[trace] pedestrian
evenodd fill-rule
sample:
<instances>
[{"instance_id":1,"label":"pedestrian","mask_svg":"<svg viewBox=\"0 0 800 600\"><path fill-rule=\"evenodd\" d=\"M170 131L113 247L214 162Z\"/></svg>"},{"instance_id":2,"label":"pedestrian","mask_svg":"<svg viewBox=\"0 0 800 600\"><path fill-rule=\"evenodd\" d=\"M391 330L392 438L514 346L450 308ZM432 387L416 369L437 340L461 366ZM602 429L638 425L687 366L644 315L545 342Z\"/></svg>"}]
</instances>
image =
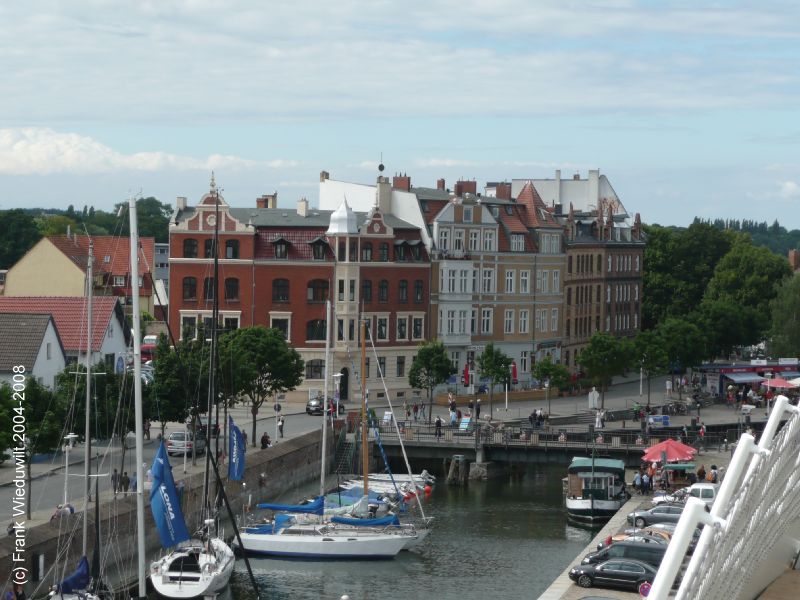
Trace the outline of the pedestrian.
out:
<instances>
[{"instance_id":1,"label":"pedestrian","mask_svg":"<svg viewBox=\"0 0 800 600\"><path fill-rule=\"evenodd\" d=\"M123 474L120 480L120 482L123 493L127 493L129 489L131 481L129 476L127 472L123 472Z\"/></svg>"},{"instance_id":2,"label":"pedestrian","mask_svg":"<svg viewBox=\"0 0 800 600\"><path fill-rule=\"evenodd\" d=\"M637 493L641 494L642 492L641 487L642 483L642 479L641 472L637 470L634 476L633 481L633 486Z\"/></svg>"},{"instance_id":3,"label":"pedestrian","mask_svg":"<svg viewBox=\"0 0 800 600\"><path fill-rule=\"evenodd\" d=\"M682 439L684 440L688 440L688 429L686 425L684 424L682 428Z\"/></svg>"},{"instance_id":4,"label":"pedestrian","mask_svg":"<svg viewBox=\"0 0 800 600\"><path fill-rule=\"evenodd\" d=\"M604 428L605 422L606 413L605 409L601 409L600 412L600 422L601 428Z\"/></svg>"},{"instance_id":5,"label":"pedestrian","mask_svg":"<svg viewBox=\"0 0 800 600\"><path fill-rule=\"evenodd\" d=\"M456 413L455 409L450 408L452 409L449 411L450 417L450 427L454 427L456 423Z\"/></svg>"},{"instance_id":6,"label":"pedestrian","mask_svg":"<svg viewBox=\"0 0 800 600\"><path fill-rule=\"evenodd\" d=\"M476 420L480 418L481 406L481 402L480 398L477 398L475 406L475 416Z\"/></svg>"},{"instance_id":7,"label":"pedestrian","mask_svg":"<svg viewBox=\"0 0 800 600\"><path fill-rule=\"evenodd\" d=\"M247 435L245 431L241 431L243 442L243 444L246 451L247 445Z\"/></svg>"},{"instance_id":8,"label":"pedestrian","mask_svg":"<svg viewBox=\"0 0 800 600\"><path fill-rule=\"evenodd\" d=\"M150 433L151 423L149 419L146 419L144 423L144 435L147 440L150 440Z\"/></svg>"},{"instance_id":9,"label":"pedestrian","mask_svg":"<svg viewBox=\"0 0 800 600\"><path fill-rule=\"evenodd\" d=\"M267 433L268 432L264 432L261 437L260 443L261 445L261 450L266 449L269 445L269 437Z\"/></svg>"},{"instance_id":10,"label":"pedestrian","mask_svg":"<svg viewBox=\"0 0 800 600\"><path fill-rule=\"evenodd\" d=\"M708 476L710 482L715 484L718 483L719 471L718 473L717 466L715 465L711 465L711 469Z\"/></svg>"},{"instance_id":11,"label":"pedestrian","mask_svg":"<svg viewBox=\"0 0 800 600\"><path fill-rule=\"evenodd\" d=\"M426 417L426 406L424 402L420 402L420 418L424 421Z\"/></svg>"},{"instance_id":12,"label":"pedestrian","mask_svg":"<svg viewBox=\"0 0 800 600\"><path fill-rule=\"evenodd\" d=\"M418 417L419 407L418 405L415 401L412 408L413 414L413 419L416 423L418 421Z\"/></svg>"},{"instance_id":13,"label":"pedestrian","mask_svg":"<svg viewBox=\"0 0 800 600\"><path fill-rule=\"evenodd\" d=\"M131 490L134 494L137 490L137 477L136 473L134 473L131 479Z\"/></svg>"},{"instance_id":14,"label":"pedestrian","mask_svg":"<svg viewBox=\"0 0 800 600\"><path fill-rule=\"evenodd\" d=\"M435 422L435 437L437 441L439 441L441 437L442 433L442 427L443 423L441 417L437 415Z\"/></svg>"},{"instance_id":15,"label":"pedestrian","mask_svg":"<svg viewBox=\"0 0 800 600\"><path fill-rule=\"evenodd\" d=\"M530 425L532 429L538 425L538 416L536 412L537 411L532 411L528 418Z\"/></svg>"},{"instance_id":16,"label":"pedestrian","mask_svg":"<svg viewBox=\"0 0 800 600\"><path fill-rule=\"evenodd\" d=\"M697 480L701 482L706 480L706 472L705 468L703 464L702 463L699 469L698 469L696 474L697 478Z\"/></svg>"},{"instance_id":17,"label":"pedestrian","mask_svg":"<svg viewBox=\"0 0 800 600\"><path fill-rule=\"evenodd\" d=\"M5 596L5 600L26 600L26 593L25 595L23 584L16 582L13 585L13 589L8 591Z\"/></svg>"},{"instance_id":18,"label":"pedestrian","mask_svg":"<svg viewBox=\"0 0 800 600\"><path fill-rule=\"evenodd\" d=\"M646 471L642 477L642 492L643 494L647 495L649 494L649 490L650 478Z\"/></svg>"},{"instance_id":19,"label":"pedestrian","mask_svg":"<svg viewBox=\"0 0 800 600\"><path fill-rule=\"evenodd\" d=\"M595 428L597 429L601 429L602 425L601 414L599 410L597 410L595 416Z\"/></svg>"},{"instance_id":20,"label":"pedestrian","mask_svg":"<svg viewBox=\"0 0 800 600\"><path fill-rule=\"evenodd\" d=\"M120 476L117 470L118 469L114 469L111 478L111 484L114 495L116 495L119 489L120 485Z\"/></svg>"},{"instance_id":21,"label":"pedestrian","mask_svg":"<svg viewBox=\"0 0 800 600\"><path fill-rule=\"evenodd\" d=\"M284 436L284 418L281 414L278 418L278 424L279 434L282 439Z\"/></svg>"},{"instance_id":22,"label":"pedestrian","mask_svg":"<svg viewBox=\"0 0 800 600\"><path fill-rule=\"evenodd\" d=\"M701 422L700 425L699 431L698 432L699 440L705 447L704 441L706 430L705 426L703 422Z\"/></svg>"}]
</instances>

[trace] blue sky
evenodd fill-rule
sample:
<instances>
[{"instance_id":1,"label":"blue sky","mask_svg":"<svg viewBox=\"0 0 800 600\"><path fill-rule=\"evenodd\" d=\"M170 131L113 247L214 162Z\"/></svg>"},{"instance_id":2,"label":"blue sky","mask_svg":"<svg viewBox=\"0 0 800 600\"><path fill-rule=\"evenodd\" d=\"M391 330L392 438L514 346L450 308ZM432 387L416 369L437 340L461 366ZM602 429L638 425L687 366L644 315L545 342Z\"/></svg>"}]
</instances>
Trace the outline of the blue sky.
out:
<instances>
[{"instance_id":1,"label":"blue sky","mask_svg":"<svg viewBox=\"0 0 800 600\"><path fill-rule=\"evenodd\" d=\"M278 190L279 205L292 206L303 195L316 204L318 173L327 169L335 179L373 183L381 153L389 175L407 171L414 185L431 186L442 176L451 185L459 178L486 180L551 177L558 167L566 177L596 167L607 175L629 211L641 213L644 222L685 225L695 216L777 220L791 228L800 228L800 8L792 1L609 1L472 0L292 2L209 1L36 0L0 4L0 21L9 25L0 39L0 67L4 75L0 103L0 207L90 205L104 209L138 191L169 202L186 195L194 203L207 189L212 168L231 205L253 206L257 196Z\"/></svg>"}]
</instances>

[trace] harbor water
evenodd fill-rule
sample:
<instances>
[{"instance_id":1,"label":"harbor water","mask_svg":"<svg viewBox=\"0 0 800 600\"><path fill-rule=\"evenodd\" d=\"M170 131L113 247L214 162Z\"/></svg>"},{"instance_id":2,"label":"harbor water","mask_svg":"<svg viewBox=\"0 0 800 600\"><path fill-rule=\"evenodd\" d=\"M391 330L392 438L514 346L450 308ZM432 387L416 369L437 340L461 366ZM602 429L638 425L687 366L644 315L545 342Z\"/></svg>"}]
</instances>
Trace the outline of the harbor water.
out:
<instances>
[{"instance_id":1,"label":"harbor water","mask_svg":"<svg viewBox=\"0 0 800 600\"><path fill-rule=\"evenodd\" d=\"M329 599L337 600L347 593L352 600L387 600L434 597L438 600L501 599L536 599L592 538L591 531L569 523L563 505L561 480L566 470L562 465L533 466L521 473L487 482L471 482L466 487L446 486L442 476L424 505L426 513L435 518L434 530L415 552L402 552L394 561L335 561L291 560L257 557L251 559L260 598L271 600ZM243 563L240 559L231 582L230 597L240 600L256 599Z\"/></svg>"}]
</instances>

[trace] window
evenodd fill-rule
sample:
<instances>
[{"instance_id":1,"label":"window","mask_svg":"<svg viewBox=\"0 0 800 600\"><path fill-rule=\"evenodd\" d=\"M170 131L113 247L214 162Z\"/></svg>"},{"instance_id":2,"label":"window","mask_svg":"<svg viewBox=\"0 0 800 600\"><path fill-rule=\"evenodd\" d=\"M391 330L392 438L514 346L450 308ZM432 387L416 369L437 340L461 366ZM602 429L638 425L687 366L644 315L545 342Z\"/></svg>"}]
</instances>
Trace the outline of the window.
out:
<instances>
[{"instance_id":1,"label":"window","mask_svg":"<svg viewBox=\"0 0 800 600\"><path fill-rule=\"evenodd\" d=\"M408 303L408 280L401 280L399 283L399 301L402 303Z\"/></svg>"},{"instance_id":2,"label":"window","mask_svg":"<svg viewBox=\"0 0 800 600\"><path fill-rule=\"evenodd\" d=\"M51 360L52 358L52 346L50 342L46 342L46 356L47 360ZM87 336L88 338L88 334L87 332Z\"/></svg>"},{"instance_id":3,"label":"window","mask_svg":"<svg viewBox=\"0 0 800 600\"><path fill-rule=\"evenodd\" d=\"M306 362L306 372L305 379L324 379L324 360L316 359Z\"/></svg>"},{"instance_id":4,"label":"window","mask_svg":"<svg viewBox=\"0 0 800 600\"><path fill-rule=\"evenodd\" d=\"M422 339L423 335L423 317L414 317L412 321L412 339L417 340Z\"/></svg>"},{"instance_id":5,"label":"window","mask_svg":"<svg viewBox=\"0 0 800 600\"><path fill-rule=\"evenodd\" d=\"M513 270L507 270L505 274L505 293L514 293L515 283L515 278L516 272Z\"/></svg>"},{"instance_id":6,"label":"window","mask_svg":"<svg viewBox=\"0 0 800 600\"><path fill-rule=\"evenodd\" d=\"M349 290L348 297L349 301L353 302L356 298L355 297L356 281L352 279L350 280L349 281Z\"/></svg>"},{"instance_id":7,"label":"window","mask_svg":"<svg viewBox=\"0 0 800 600\"><path fill-rule=\"evenodd\" d=\"M460 310L458 320L458 333L463 335L467 333L467 310Z\"/></svg>"},{"instance_id":8,"label":"window","mask_svg":"<svg viewBox=\"0 0 800 600\"><path fill-rule=\"evenodd\" d=\"M511 234L511 250L514 252L522 252L525 250L524 237L522 234Z\"/></svg>"},{"instance_id":9,"label":"window","mask_svg":"<svg viewBox=\"0 0 800 600\"><path fill-rule=\"evenodd\" d=\"M459 293L468 293L468 286L470 279L469 274L469 270L465 269L461 269L459 274L458 283Z\"/></svg>"},{"instance_id":10,"label":"window","mask_svg":"<svg viewBox=\"0 0 800 600\"><path fill-rule=\"evenodd\" d=\"M402 261L406 259L406 248L404 244L400 244L395 246L395 261Z\"/></svg>"},{"instance_id":11,"label":"window","mask_svg":"<svg viewBox=\"0 0 800 600\"><path fill-rule=\"evenodd\" d=\"M378 357L378 367L379 371L378 376L386 376L386 361L385 357Z\"/></svg>"},{"instance_id":12,"label":"window","mask_svg":"<svg viewBox=\"0 0 800 600\"><path fill-rule=\"evenodd\" d=\"M206 239L204 242L204 258L214 258L214 251L213 253L214 245L214 239Z\"/></svg>"},{"instance_id":13,"label":"window","mask_svg":"<svg viewBox=\"0 0 800 600\"><path fill-rule=\"evenodd\" d=\"M288 259L288 243L284 241L279 241L274 244L275 254L275 259Z\"/></svg>"},{"instance_id":14,"label":"window","mask_svg":"<svg viewBox=\"0 0 800 600\"><path fill-rule=\"evenodd\" d=\"M362 300L365 302L372 302L372 280L363 280L362 283Z\"/></svg>"},{"instance_id":15,"label":"window","mask_svg":"<svg viewBox=\"0 0 800 600\"><path fill-rule=\"evenodd\" d=\"M558 293L560 290L560 271L556 270L553 270L552 274L553 284L553 293Z\"/></svg>"},{"instance_id":16,"label":"window","mask_svg":"<svg viewBox=\"0 0 800 600\"><path fill-rule=\"evenodd\" d=\"M320 279L316 279L309 282L307 288L307 300L310 302L324 302L328 300L329 292L329 286L328 281Z\"/></svg>"},{"instance_id":17,"label":"window","mask_svg":"<svg viewBox=\"0 0 800 600\"><path fill-rule=\"evenodd\" d=\"M272 298L273 302L289 302L289 279L275 279L272 283Z\"/></svg>"},{"instance_id":18,"label":"window","mask_svg":"<svg viewBox=\"0 0 800 600\"><path fill-rule=\"evenodd\" d=\"M411 254L413 259L417 261L421 260L422 256L422 254L421 249L419 244L418 244L411 247Z\"/></svg>"},{"instance_id":19,"label":"window","mask_svg":"<svg viewBox=\"0 0 800 600\"><path fill-rule=\"evenodd\" d=\"M482 291L485 293L490 293L494 292L494 271L491 269L484 269L483 274L483 280Z\"/></svg>"},{"instance_id":20,"label":"window","mask_svg":"<svg viewBox=\"0 0 800 600\"><path fill-rule=\"evenodd\" d=\"M223 331L228 332L233 331L239 328L239 317L227 317L223 319Z\"/></svg>"},{"instance_id":21,"label":"window","mask_svg":"<svg viewBox=\"0 0 800 600\"><path fill-rule=\"evenodd\" d=\"M363 243L361 250L361 258L362 262L372 262L372 243Z\"/></svg>"},{"instance_id":22,"label":"window","mask_svg":"<svg viewBox=\"0 0 800 600\"><path fill-rule=\"evenodd\" d=\"M557 331L558 329L558 310L557 308L553 308L552 310L551 308L551 331Z\"/></svg>"},{"instance_id":23,"label":"window","mask_svg":"<svg viewBox=\"0 0 800 600\"><path fill-rule=\"evenodd\" d=\"M350 242L349 251L348 261L353 262L357 262L358 256L358 241L354 240Z\"/></svg>"},{"instance_id":24,"label":"window","mask_svg":"<svg viewBox=\"0 0 800 600\"><path fill-rule=\"evenodd\" d=\"M116 287L123 287L125 284L125 276L114 276L113 281L113 286Z\"/></svg>"},{"instance_id":25,"label":"window","mask_svg":"<svg viewBox=\"0 0 800 600\"><path fill-rule=\"evenodd\" d=\"M495 236L494 231L485 231L483 238L483 251L495 251Z\"/></svg>"},{"instance_id":26,"label":"window","mask_svg":"<svg viewBox=\"0 0 800 600\"><path fill-rule=\"evenodd\" d=\"M528 372L529 359L529 355L528 351L521 351L520 356L520 372Z\"/></svg>"},{"instance_id":27,"label":"window","mask_svg":"<svg viewBox=\"0 0 800 600\"><path fill-rule=\"evenodd\" d=\"M567 288L566 293L566 306L570 306L572 302L572 288Z\"/></svg>"},{"instance_id":28,"label":"window","mask_svg":"<svg viewBox=\"0 0 800 600\"><path fill-rule=\"evenodd\" d=\"M451 292L451 293L455 292L456 286L456 269L447 269L447 284L446 291Z\"/></svg>"},{"instance_id":29,"label":"window","mask_svg":"<svg viewBox=\"0 0 800 600\"><path fill-rule=\"evenodd\" d=\"M203 296L205 300L213 300L215 295L215 289L216 285L213 277L209 277L204 279L204 291Z\"/></svg>"},{"instance_id":30,"label":"window","mask_svg":"<svg viewBox=\"0 0 800 600\"><path fill-rule=\"evenodd\" d=\"M225 301L234 301L239 300L239 282L238 278L225 278Z\"/></svg>"},{"instance_id":31,"label":"window","mask_svg":"<svg viewBox=\"0 0 800 600\"><path fill-rule=\"evenodd\" d=\"M465 230L461 229L454 230L453 249L455 251L462 251L465 249L464 242Z\"/></svg>"},{"instance_id":32,"label":"window","mask_svg":"<svg viewBox=\"0 0 800 600\"><path fill-rule=\"evenodd\" d=\"M607 285L606 292L606 301L607 303L611 302L611 286L609 285Z\"/></svg>"},{"instance_id":33,"label":"window","mask_svg":"<svg viewBox=\"0 0 800 600\"><path fill-rule=\"evenodd\" d=\"M542 273L541 291L544 293L549 293L549 270L543 270Z\"/></svg>"},{"instance_id":34,"label":"window","mask_svg":"<svg viewBox=\"0 0 800 600\"><path fill-rule=\"evenodd\" d=\"M535 287L537 292L541 292L542 288L542 271L537 269L536 274L536 280Z\"/></svg>"},{"instance_id":35,"label":"window","mask_svg":"<svg viewBox=\"0 0 800 600\"><path fill-rule=\"evenodd\" d=\"M282 333L285 340L289 340L289 318L271 318L270 327L278 330Z\"/></svg>"},{"instance_id":36,"label":"window","mask_svg":"<svg viewBox=\"0 0 800 600\"><path fill-rule=\"evenodd\" d=\"M396 377L405 377L405 356L398 356L396 359Z\"/></svg>"},{"instance_id":37,"label":"window","mask_svg":"<svg viewBox=\"0 0 800 600\"><path fill-rule=\"evenodd\" d=\"M226 240L226 258L231 259L239 259L239 240Z\"/></svg>"},{"instance_id":38,"label":"window","mask_svg":"<svg viewBox=\"0 0 800 600\"><path fill-rule=\"evenodd\" d=\"M355 320L353 319L349 319L348 322L348 339L350 340L354 340L356 339L355 332Z\"/></svg>"},{"instance_id":39,"label":"window","mask_svg":"<svg viewBox=\"0 0 800 600\"><path fill-rule=\"evenodd\" d=\"M610 272L611 272L612 268L612 257L609 255L607 258L607 271Z\"/></svg>"},{"instance_id":40,"label":"window","mask_svg":"<svg viewBox=\"0 0 800 600\"><path fill-rule=\"evenodd\" d=\"M326 337L326 320L317 319L315 320L309 320L307 323L307 330L306 337L307 341L325 341Z\"/></svg>"},{"instance_id":41,"label":"window","mask_svg":"<svg viewBox=\"0 0 800 600\"><path fill-rule=\"evenodd\" d=\"M528 294L530 290L529 285L530 272L526 270L527 271L520 271L520 293L524 294Z\"/></svg>"},{"instance_id":42,"label":"window","mask_svg":"<svg viewBox=\"0 0 800 600\"><path fill-rule=\"evenodd\" d=\"M474 336L477 332L477 310L472 308L471 312L470 333Z\"/></svg>"},{"instance_id":43,"label":"window","mask_svg":"<svg viewBox=\"0 0 800 600\"><path fill-rule=\"evenodd\" d=\"M322 242L319 242L312 244L312 255L314 260L324 260L326 257L326 251L325 253L326 245Z\"/></svg>"},{"instance_id":44,"label":"window","mask_svg":"<svg viewBox=\"0 0 800 600\"><path fill-rule=\"evenodd\" d=\"M480 230L471 230L469 234L469 251L476 251L480 250Z\"/></svg>"},{"instance_id":45,"label":"window","mask_svg":"<svg viewBox=\"0 0 800 600\"><path fill-rule=\"evenodd\" d=\"M381 243L379 247L379 254L380 252L379 260L382 262L387 262L389 259L389 247L388 243Z\"/></svg>"},{"instance_id":46,"label":"window","mask_svg":"<svg viewBox=\"0 0 800 600\"><path fill-rule=\"evenodd\" d=\"M634 286L634 300L637 301L639 300L639 289L638 284Z\"/></svg>"},{"instance_id":47,"label":"window","mask_svg":"<svg viewBox=\"0 0 800 600\"><path fill-rule=\"evenodd\" d=\"M181 322L181 339L194 339L197 333L196 330L196 317L192 316L183 316Z\"/></svg>"},{"instance_id":48,"label":"window","mask_svg":"<svg viewBox=\"0 0 800 600\"><path fill-rule=\"evenodd\" d=\"M481 334L492 334L492 317L493 309L489 308L483 308L481 311Z\"/></svg>"},{"instance_id":49,"label":"window","mask_svg":"<svg viewBox=\"0 0 800 600\"><path fill-rule=\"evenodd\" d=\"M456 314L455 310L447 310L446 329L446 334L455 334L455 314Z\"/></svg>"},{"instance_id":50,"label":"window","mask_svg":"<svg viewBox=\"0 0 800 600\"><path fill-rule=\"evenodd\" d=\"M340 302L344 301L345 287L345 282L343 279L339 279L338 282L338 295L337 297Z\"/></svg>"},{"instance_id":51,"label":"window","mask_svg":"<svg viewBox=\"0 0 800 600\"><path fill-rule=\"evenodd\" d=\"M640 257L637 255L635 258L635 270L637 273L640 269Z\"/></svg>"},{"instance_id":52,"label":"window","mask_svg":"<svg viewBox=\"0 0 800 600\"><path fill-rule=\"evenodd\" d=\"M473 211L472 207L465 207L467 206L463 207L463 214L462 221L465 223L471 223L473 220Z\"/></svg>"},{"instance_id":53,"label":"window","mask_svg":"<svg viewBox=\"0 0 800 600\"><path fill-rule=\"evenodd\" d=\"M521 309L519 315L519 334L527 334L529 331L529 311L525 309Z\"/></svg>"},{"instance_id":54,"label":"window","mask_svg":"<svg viewBox=\"0 0 800 600\"><path fill-rule=\"evenodd\" d=\"M389 296L388 292L389 290L389 285L387 280L381 280L379 283L379 296L378 298L379 302L388 302Z\"/></svg>"},{"instance_id":55,"label":"window","mask_svg":"<svg viewBox=\"0 0 800 600\"><path fill-rule=\"evenodd\" d=\"M439 249L445 251L449 249L449 229L444 228L439 230Z\"/></svg>"},{"instance_id":56,"label":"window","mask_svg":"<svg viewBox=\"0 0 800 600\"><path fill-rule=\"evenodd\" d=\"M606 321L605 328L606 326L606 331L610 331L610 317L608 314L606 317Z\"/></svg>"},{"instance_id":57,"label":"window","mask_svg":"<svg viewBox=\"0 0 800 600\"><path fill-rule=\"evenodd\" d=\"M377 320L377 339L384 341L388 339L388 319L384 317L378 317Z\"/></svg>"},{"instance_id":58,"label":"window","mask_svg":"<svg viewBox=\"0 0 800 600\"><path fill-rule=\"evenodd\" d=\"M406 340L408 332L407 331L407 317L398 317L397 322L397 336L396 336L398 340Z\"/></svg>"},{"instance_id":59,"label":"window","mask_svg":"<svg viewBox=\"0 0 800 600\"><path fill-rule=\"evenodd\" d=\"M504 333L509 334L513 333L514 329L513 325L514 315L514 310L505 310L504 317Z\"/></svg>"},{"instance_id":60,"label":"window","mask_svg":"<svg viewBox=\"0 0 800 600\"><path fill-rule=\"evenodd\" d=\"M196 239L185 239L183 242L183 254L184 258L197 258L198 254L198 243Z\"/></svg>"}]
</instances>

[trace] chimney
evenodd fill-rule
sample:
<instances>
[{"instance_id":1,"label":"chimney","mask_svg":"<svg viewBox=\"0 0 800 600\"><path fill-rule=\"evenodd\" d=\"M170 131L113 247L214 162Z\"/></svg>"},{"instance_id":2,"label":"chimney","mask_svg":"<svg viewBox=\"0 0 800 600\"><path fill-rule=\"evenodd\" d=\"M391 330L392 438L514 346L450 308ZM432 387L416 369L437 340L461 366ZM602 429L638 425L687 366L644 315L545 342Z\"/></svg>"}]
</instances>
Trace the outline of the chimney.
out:
<instances>
[{"instance_id":1,"label":"chimney","mask_svg":"<svg viewBox=\"0 0 800 600\"><path fill-rule=\"evenodd\" d=\"M187 197L183 197L179 196L176 199L176 206L178 210L182 210L187 208Z\"/></svg>"},{"instance_id":2,"label":"chimney","mask_svg":"<svg viewBox=\"0 0 800 600\"><path fill-rule=\"evenodd\" d=\"M599 169L592 169L588 171L588 200L590 204L597 204L600 196L599 189Z\"/></svg>"},{"instance_id":3,"label":"chimney","mask_svg":"<svg viewBox=\"0 0 800 600\"><path fill-rule=\"evenodd\" d=\"M387 213L391 212L391 203L392 189L388 177L382 176L378 176L377 181L376 200L376 204L379 210L383 213Z\"/></svg>"},{"instance_id":4,"label":"chimney","mask_svg":"<svg viewBox=\"0 0 800 600\"><path fill-rule=\"evenodd\" d=\"M440 190L444 191L446 189L445 184L446 186L445 179L443 178L437 180L437 189Z\"/></svg>"},{"instance_id":5,"label":"chimney","mask_svg":"<svg viewBox=\"0 0 800 600\"><path fill-rule=\"evenodd\" d=\"M580 175L577 171L573 176L573 180L578 181L580 180Z\"/></svg>"},{"instance_id":6,"label":"chimney","mask_svg":"<svg viewBox=\"0 0 800 600\"><path fill-rule=\"evenodd\" d=\"M456 196L461 197L466 194L470 193L477 196L477 184L475 180L469 181L460 180L456 182L454 191Z\"/></svg>"},{"instance_id":7,"label":"chimney","mask_svg":"<svg viewBox=\"0 0 800 600\"><path fill-rule=\"evenodd\" d=\"M411 188L410 176L409 178L406 173L402 173L394 176L392 185L393 189L396 189L408 192Z\"/></svg>"},{"instance_id":8,"label":"chimney","mask_svg":"<svg viewBox=\"0 0 800 600\"><path fill-rule=\"evenodd\" d=\"M497 199L511 200L511 184L506 182L497 183L495 193Z\"/></svg>"},{"instance_id":9,"label":"chimney","mask_svg":"<svg viewBox=\"0 0 800 600\"><path fill-rule=\"evenodd\" d=\"M297 212L299 216L306 217L308 216L309 206L309 201L304 197L298 201L297 208Z\"/></svg>"},{"instance_id":10,"label":"chimney","mask_svg":"<svg viewBox=\"0 0 800 600\"><path fill-rule=\"evenodd\" d=\"M256 199L256 208L277 208L277 191L272 194L265 194Z\"/></svg>"},{"instance_id":11,"label":"chimney","mask_svg":"<svg viewBox=\"0 0 800 600\"><path fill-rule=\"evenodd\" d=\"M323 171L320 172L320 182L324 182L324 181L329 179L331 177L330 176L329 172L323 170Z\"/></svg>"},{"instance_id":12,"label":"chimney","mask_svg":"<svg viewBox=\"0 0 800 600\"><path fill-rule=\"evenodd\" d=\"M560 194L561 190L561 170L557 169L555 172L555 196L553 200L555 204L560 204L561 202Z\"/></svg>"}]
</instances>

